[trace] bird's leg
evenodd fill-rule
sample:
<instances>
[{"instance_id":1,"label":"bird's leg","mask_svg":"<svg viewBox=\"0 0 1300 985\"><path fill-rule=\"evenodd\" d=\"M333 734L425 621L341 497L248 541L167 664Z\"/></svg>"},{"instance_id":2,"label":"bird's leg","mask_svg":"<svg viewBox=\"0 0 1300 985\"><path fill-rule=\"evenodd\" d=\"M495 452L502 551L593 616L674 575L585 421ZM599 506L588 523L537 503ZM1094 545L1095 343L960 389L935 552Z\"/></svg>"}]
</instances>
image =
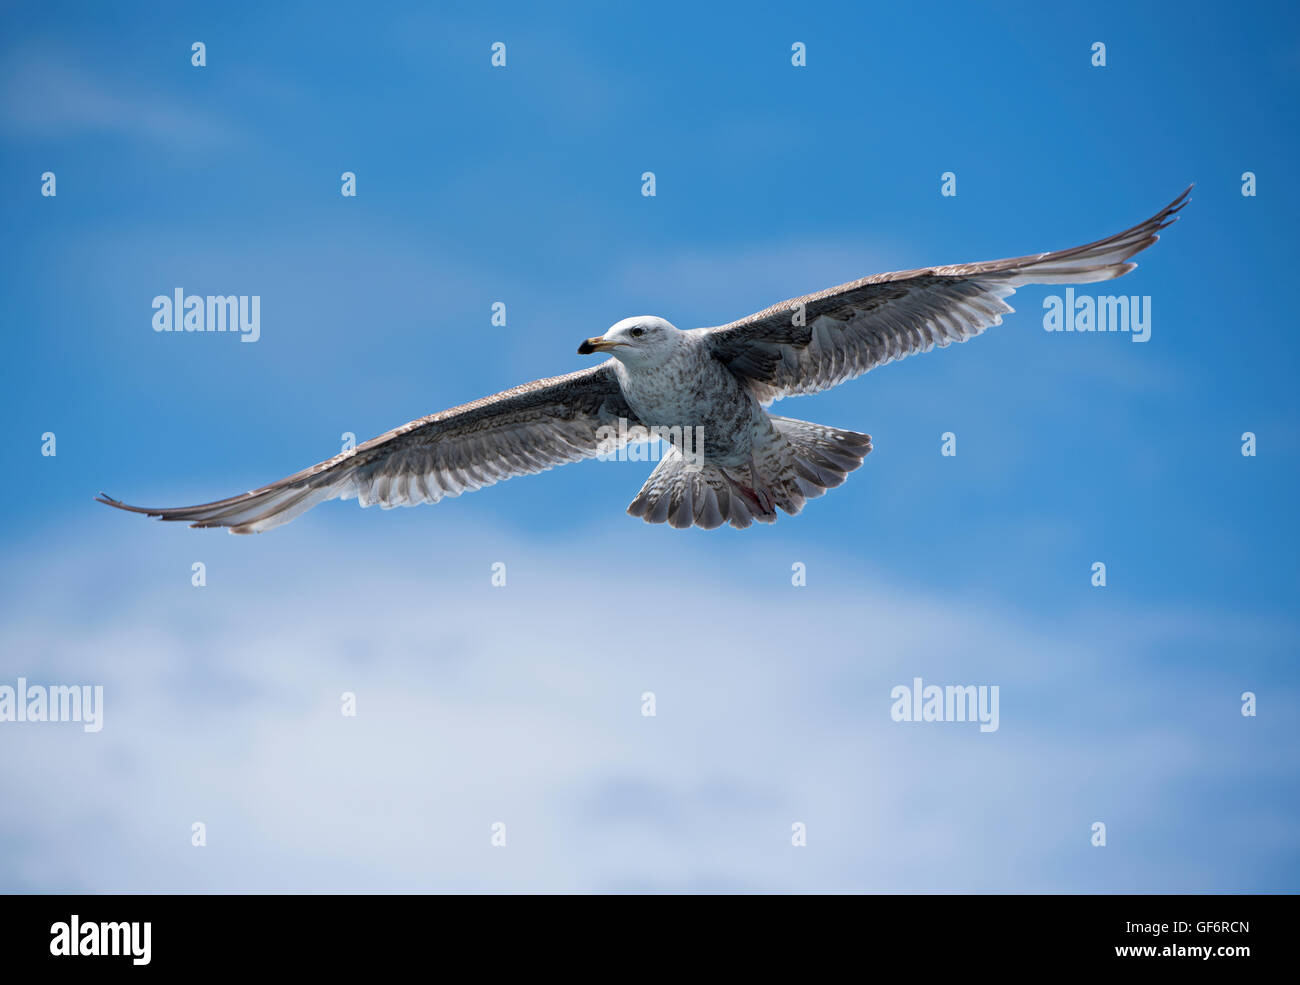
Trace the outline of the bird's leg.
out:
<instances>
[{"instance_id":1,"label":"bird's leg","mask_svg":"<svg viewBox=\"0 0 1300 985\"><path fill-rule=\"evenodd\" d=\"M724 473L742 495L746 499L763 515L768 515L775 512L775 503L767 489L756 488L759 484L754 480L755 472L752 462L744 468L748 475L744 482L738 479L728 469Z\"/></svg>"}]
</instances>

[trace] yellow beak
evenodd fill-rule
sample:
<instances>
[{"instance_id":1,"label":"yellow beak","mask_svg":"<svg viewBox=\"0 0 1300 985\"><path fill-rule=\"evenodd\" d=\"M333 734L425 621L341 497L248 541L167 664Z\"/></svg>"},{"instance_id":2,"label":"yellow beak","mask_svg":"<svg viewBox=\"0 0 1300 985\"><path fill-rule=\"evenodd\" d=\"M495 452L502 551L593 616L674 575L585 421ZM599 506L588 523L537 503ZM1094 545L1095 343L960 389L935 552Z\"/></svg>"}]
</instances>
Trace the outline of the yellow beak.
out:
<instances>
[{"instance_id":1,"label":"yellow beak","mask_svg":"<svg viewBox=\"0 0 1300 985\"><path fill-rule=\"evenodd\" d=\"M623 343L604 339L603 337L593 337L585 340L578 348L578 354L591 354L597 352L608 351Z\"/></svg>"}]
</instances>

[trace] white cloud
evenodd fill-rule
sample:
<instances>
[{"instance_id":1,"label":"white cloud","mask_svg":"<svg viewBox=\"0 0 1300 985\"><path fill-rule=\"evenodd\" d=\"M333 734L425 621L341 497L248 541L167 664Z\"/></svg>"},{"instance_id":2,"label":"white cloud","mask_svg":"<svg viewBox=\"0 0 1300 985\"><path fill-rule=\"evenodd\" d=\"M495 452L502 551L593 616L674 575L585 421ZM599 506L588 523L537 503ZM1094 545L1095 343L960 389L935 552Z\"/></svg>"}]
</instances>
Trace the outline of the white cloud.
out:
<instances>
[{"instance_id":1,"label":"white cloud","mask_svg":"<svg viewBox=\"0 0 1300 985\"><path fill-rule=\"evenodd\" d=\"M499 531L464 531L449 542L366 527L341 506L336 526L303 524L250 540L137 523L114 542L88 551L83 535L9 558L0 683L16 676L105 684L106 726L97 736L59 725L0 725L0 786L20 793L0 801L0 889L117 891L536 890L928 890L1231 889L1249 885L1254 815L1208 818L1222 849L1181 870L1176 838L1146 854L1133 848L1190 811L1209 811L1223 778L1255 772L1294 781L1294 766L1248 762L1249 740L1214 668L1182 674L1180 705L1150 700L1172 684L1143 648L1152 636L1177 639L1178 625L1129 613L1122 633L1089 635L1070 617L1043 627L1015 611L919 593L869 569L837 584L790 588L787 567L757 556L743 569L679 537L630 556L607 529L567 544L503 541ZM888 689L917 675L936 683L999 683L1003 728L988 736L969 725L897 725L888 718ZM1116 829L1109 849L1087 847L1088 825L1100 816ZM207 561L209 587L189 586L190 556ZM208 824L209 848L189 847L191 821ZM508 587L489 586L489 563L506 560ZM790 847L791 822L808 823L809 848ZM341 691L358 694L358 718L340 716ZM492 822L507 822L508 848L489 846ZM656 691L658 717L640 717L642 691ZM833 567L805 556L814 575Z\"/></svg>"},{"instance_id":2,"label":"white cloud","mask_svg":"<svg viewBox=\"0 0 1300 985\"><path fill-rule=\"evenodd\" d=\"M202 110L186 104L169 93L110 78L106 74L78 65L70 52L36 46L6 55L7 70L0 79L0 117L8 131L48 138L61 138L90 133L118 134L143 138L169 147L208 146L229 143L235 136L229 126Z\"/></svg>"}]
</instances>

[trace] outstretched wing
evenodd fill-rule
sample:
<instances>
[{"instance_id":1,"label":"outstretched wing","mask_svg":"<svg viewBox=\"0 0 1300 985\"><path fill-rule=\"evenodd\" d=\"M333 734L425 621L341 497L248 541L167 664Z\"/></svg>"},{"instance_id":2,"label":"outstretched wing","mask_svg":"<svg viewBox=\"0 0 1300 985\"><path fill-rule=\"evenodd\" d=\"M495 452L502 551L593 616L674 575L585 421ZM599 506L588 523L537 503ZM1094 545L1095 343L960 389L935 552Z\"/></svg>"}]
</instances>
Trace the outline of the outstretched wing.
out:
<instances>
[{"instance_id":1,"label":"outstretched wing","mask_svg":"<svg viewBox=\"0 0 1300 985\"><path fill-rule=\"evenodd\" d=\"M1191 190L1191 185L1175 201L1148 220L1114 236L1071 249L1008 259L879 274L781 303L731 324L701 331L717 357L751 385L764 404L784 396L820 392L893 360L973 338L1013 310L1004 300L1021 285L1090 283L1120 276L1137 266L1128 259L1157 241L1159 231L1175 221Z\"/></svg>"},{"instance_id":2,"label":"outstretched wing","mask_svg":"<svg viewBox=\"0 0 1300 985\"><path fill-rule=\"evenodd\" d=\"M590 369L537 381L408 423L335 457L261 488L227 499L191 507L149 508L130 506L101 494L98 502L169 521L187 521L196 527L228 527L234 533L256 533L283 524L324 500L357 498L364 507L376 503L385 508L432 502L514 477L591 457L612 444L611 435L599 430L608 424L617 434L619 417L626 418L630 427L639 422L623 397L609 361Z\"/></svg>"}]
</instances>

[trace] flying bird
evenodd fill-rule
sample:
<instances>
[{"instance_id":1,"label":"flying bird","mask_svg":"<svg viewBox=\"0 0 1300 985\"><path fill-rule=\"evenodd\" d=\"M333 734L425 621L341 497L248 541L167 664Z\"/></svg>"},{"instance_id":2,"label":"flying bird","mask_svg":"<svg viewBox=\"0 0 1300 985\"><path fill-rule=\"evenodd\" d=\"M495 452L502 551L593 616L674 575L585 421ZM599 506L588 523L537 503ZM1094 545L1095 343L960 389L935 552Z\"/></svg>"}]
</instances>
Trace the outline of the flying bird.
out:
<instances>
[{"instance_id":1,"label":"flying bird","mask_svg":"<svg viewBox=\"0 0 1300 985\"><path fill-rule=\"evenodd\" d=\"M1022 285L1091 283L1119 277L1137 266L1129 258L1153 244L1186 203L1191 187L1152 218L1116 235L1079 247L1015 258L874 275L778 304L727 325L683 331L658 316L629 317L578 346L578 354L608 353L611 358L591 368L530 383L404 424L347 452L253 491L202 505L171 508L135 507L101 494L96 500L117 508L198 527L225 527L235 534L256 533L281 525L325 500L357 498L362 506L410 507L605 453L637 427L668 438L666 452L626 511L631 515L680 528L775 522L778 508L792 516L859 467L872 448L870 435L770 414L766 407L782 397L823 391L896 359L973 338L1014 310L1004 300ZM692 449L687 438L699 434L703 441Z\"/></svg>"}]
</instances>

